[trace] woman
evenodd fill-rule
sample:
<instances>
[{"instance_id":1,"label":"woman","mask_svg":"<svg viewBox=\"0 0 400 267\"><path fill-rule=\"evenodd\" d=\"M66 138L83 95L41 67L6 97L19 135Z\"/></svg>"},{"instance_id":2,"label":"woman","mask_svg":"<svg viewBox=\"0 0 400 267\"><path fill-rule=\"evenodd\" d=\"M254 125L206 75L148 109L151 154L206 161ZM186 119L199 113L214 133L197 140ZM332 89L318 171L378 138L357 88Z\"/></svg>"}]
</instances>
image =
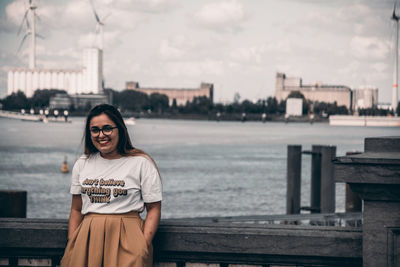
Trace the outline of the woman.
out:
<instances>
[{"instance_id":1,"label":"woman","mask_svg":"<svg viewBox=\"0 0 400 267\"><path fill-rule=\"evenodd\" d=\"M161 214L162 186L158 170L153 160L144 152L133 147L121 114L114 106L102 104L93 108L89 113L86 121L84 141L85 145L84 155L79 158L73 167L71 188L72 200L68 231L68 243L60 267L87 267L152 266L152 240L157 229ZM144 222L138 215L146 208L147 214Z\"/></svg>"}]
</instances>

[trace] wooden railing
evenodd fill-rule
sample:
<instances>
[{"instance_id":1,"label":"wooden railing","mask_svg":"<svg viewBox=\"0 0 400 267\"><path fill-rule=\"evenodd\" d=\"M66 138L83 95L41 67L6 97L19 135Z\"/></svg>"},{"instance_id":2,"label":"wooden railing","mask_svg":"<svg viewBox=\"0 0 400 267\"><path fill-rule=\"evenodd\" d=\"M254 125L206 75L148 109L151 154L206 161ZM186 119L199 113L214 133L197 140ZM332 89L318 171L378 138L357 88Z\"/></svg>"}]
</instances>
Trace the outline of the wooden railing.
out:
<instances>
[{"instance_id":1,"label":"wooden railing","mask_svg":"<svg viewBox=\"0 0 400 267\"><path fill-rule=\"evenodd\" d=\"M342 227L322 226L271 224L261 223L268 220L253 217L250 221L243 221L244 217L226 217L222 218L210 218L167 220L162 220L154 241L154 254L156 266L209 266L206 264L216 264L210 266L225 266L237 264L245 264L249 266L286 266L290 265L299 266L362 266L362 233L360 227ZM51 219L20 219L2 218L0 222L0 266L45 266L57 266L64 250L67 234L67 221ZM283 216L287 222L295 222L293 217Z\"/></svg>"}]
</instances>

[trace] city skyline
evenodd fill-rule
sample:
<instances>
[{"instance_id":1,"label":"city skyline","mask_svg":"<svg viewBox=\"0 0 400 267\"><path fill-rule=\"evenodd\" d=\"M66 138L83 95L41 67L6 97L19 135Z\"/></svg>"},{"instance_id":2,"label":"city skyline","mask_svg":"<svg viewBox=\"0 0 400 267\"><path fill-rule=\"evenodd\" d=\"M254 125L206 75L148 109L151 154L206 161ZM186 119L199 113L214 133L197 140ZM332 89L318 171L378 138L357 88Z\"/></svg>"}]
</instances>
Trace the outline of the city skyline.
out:
<instances>
[{"instance_id":1,"label":"city skyline","mask_svg":"<svg viewBox=\"0 0 400 267\"><path fill-rule=\"evenodd\" d=\"M235 93L239 93L243 99L254 100L274 95L276 72L284 72L291 76L301 77L308 84L318 81L328 84L339 84L355 88L370 86L379 88L379 102L391 103L394 54L393 47L395 28L390 18L394 1L384 0L347 1L339 0L334 3L311 0L303 1L286 0L280 1L241 1L237 0L217 1L137 0L133 1L93 0L97 12L104 21L104 75L106 87L122 91L126 81L138 81L142 86L194 88L201 82L213 83L215 88L214 101L232 101ZM56 1L40 0L35 2L38 7L36 11L40 18L37 24L37 31L46 38L37 40L37 66L45 68L68 69L80 68L82 50L95 44L95 32L96 22L89 1L68 0ZM7 71L11 68L28 66L29 42L25 42L20 54L15 54L24 33L17 37L18 28L24 14L26 2L5 0L0 3L0 37L3 44L0 50L0 97L4 97L7 91Z\"/></svg>"}]
</instances>

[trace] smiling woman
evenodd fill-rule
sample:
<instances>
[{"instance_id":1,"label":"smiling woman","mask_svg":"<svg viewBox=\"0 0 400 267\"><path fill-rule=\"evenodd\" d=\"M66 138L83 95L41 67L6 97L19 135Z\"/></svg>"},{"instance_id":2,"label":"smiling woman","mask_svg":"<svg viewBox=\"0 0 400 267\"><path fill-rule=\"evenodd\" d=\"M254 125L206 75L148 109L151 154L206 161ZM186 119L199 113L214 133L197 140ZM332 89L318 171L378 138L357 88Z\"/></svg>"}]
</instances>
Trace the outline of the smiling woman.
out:
<instances>
[{"instance_id":1,"label":"smiling woman","mask_svg":"<svg viewBox=\"0 0 400 267\"><path fill-rule=\"evenodd\" d=\"M161 214L162 187L161 180L157 167L153 159L146 153L133 147L126 127L119 111L111 105L103 104L95 107L88 113L85 129L85 153L76 162L73 169L70 193L73 195L69 220L68 243L61 263L62 267L75 266L105 266L152 266L152 240L158 226ZM147 209L146 218L144 222L138 214Z\"/></svg>"}]
</instances>

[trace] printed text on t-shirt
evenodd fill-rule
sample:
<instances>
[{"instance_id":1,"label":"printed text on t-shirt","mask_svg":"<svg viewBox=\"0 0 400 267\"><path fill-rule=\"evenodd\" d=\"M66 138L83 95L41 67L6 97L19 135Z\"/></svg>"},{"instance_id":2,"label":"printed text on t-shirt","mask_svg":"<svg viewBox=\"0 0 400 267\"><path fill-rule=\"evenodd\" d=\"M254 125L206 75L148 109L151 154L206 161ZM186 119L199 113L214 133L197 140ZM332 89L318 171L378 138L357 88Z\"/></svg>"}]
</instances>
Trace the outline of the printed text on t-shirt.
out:
<instances>
[{"instance_id":1,"label":"printed text on t-shirt","mask_svg":"<svg viewBox=\"0 0 400 267\"><path fill-rule=\"evenodd\" d=\"M114 197L123 196L127 196L127 189L117 188L118 187L125 187L125 181L123 180L105 179L85 179L81 185L89 185L87 186L81 186L81 193L87 195L92 203L110 203L111 199L111 190Z\"/></svg>"}]
</instances>

